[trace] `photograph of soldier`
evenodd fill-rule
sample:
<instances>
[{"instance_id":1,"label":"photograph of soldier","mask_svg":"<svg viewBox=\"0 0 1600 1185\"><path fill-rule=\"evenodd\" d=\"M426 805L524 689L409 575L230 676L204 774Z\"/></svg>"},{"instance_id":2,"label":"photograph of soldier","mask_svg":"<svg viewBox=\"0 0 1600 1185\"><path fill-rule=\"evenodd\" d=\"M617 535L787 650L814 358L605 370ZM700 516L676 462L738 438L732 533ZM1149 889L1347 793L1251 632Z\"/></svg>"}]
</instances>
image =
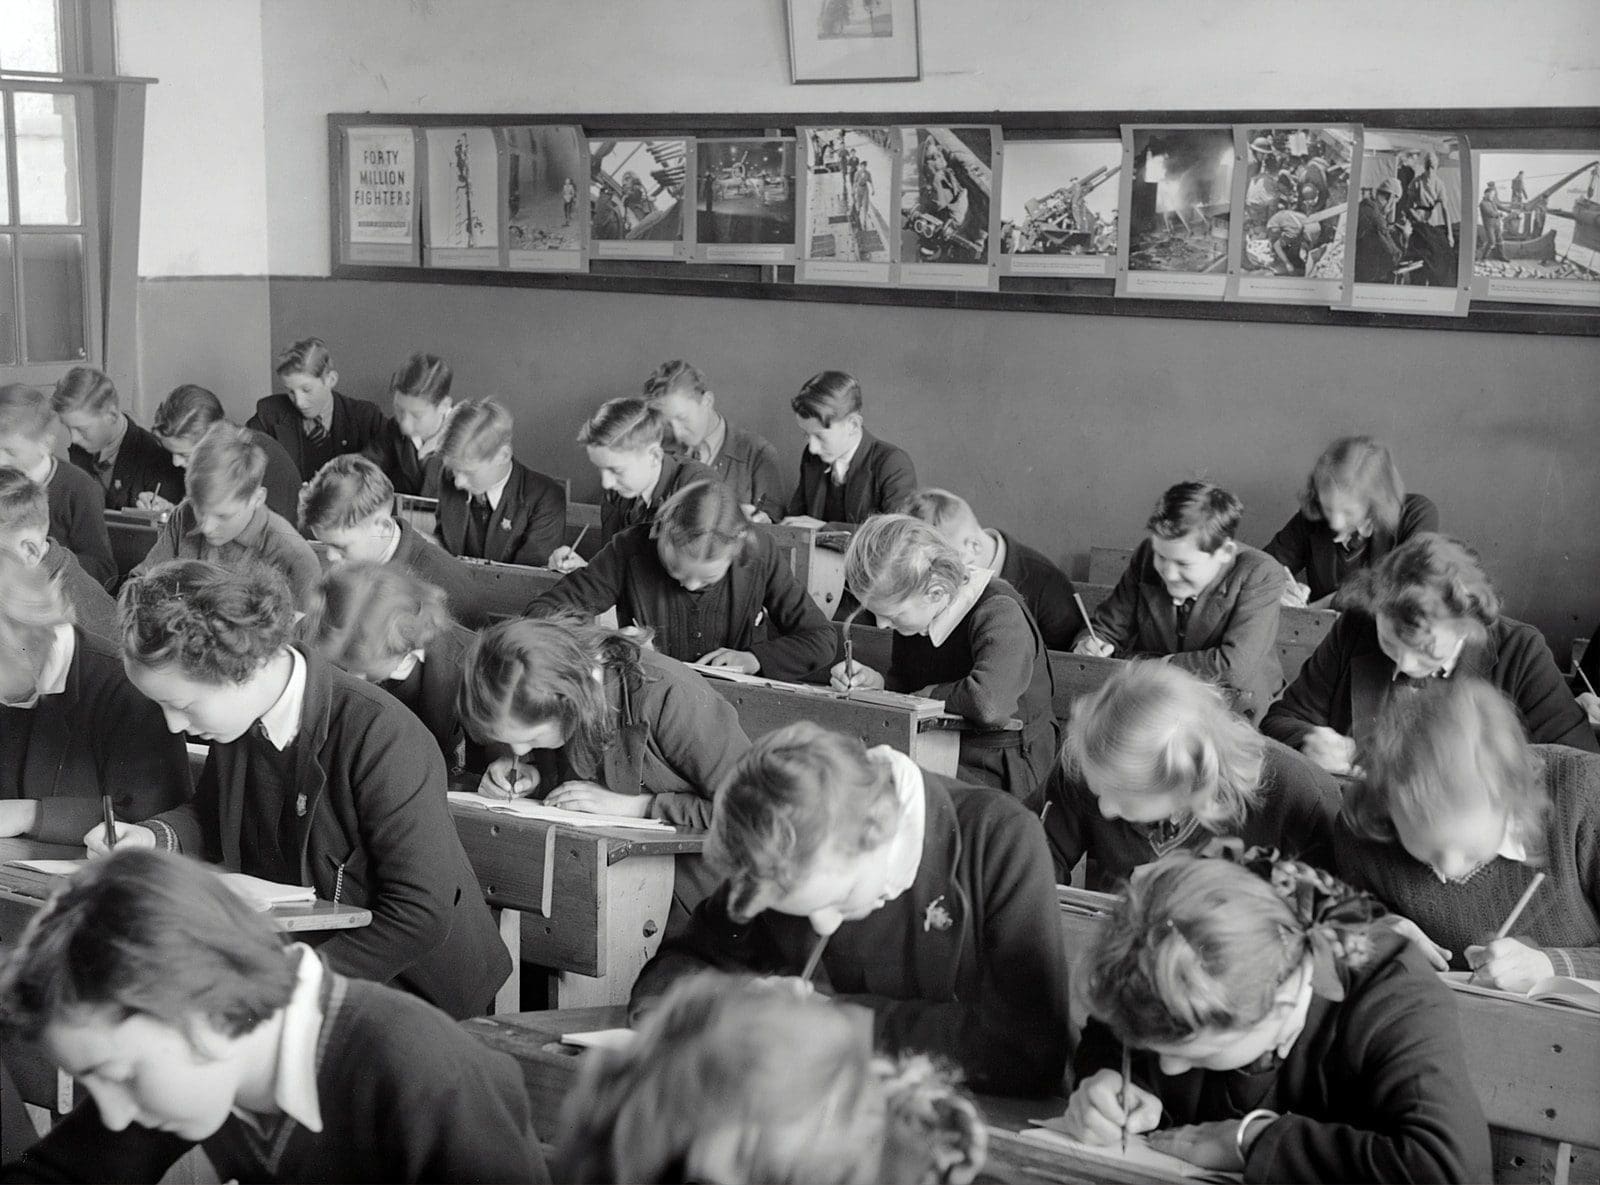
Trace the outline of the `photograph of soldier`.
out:
<instances>
[{"instance_id":1,"label":"photograph of soldier","mask_svg":"<svg viewBox=\"0 0 1600 1185\"><path fill-rule=\"evenodd\" d=\"M986 127L912 127L900 129L903 162L900 188L901 264L922 263L990 264L995 254L989 236L994 131Z\"/></svg>"},{"instance_id":2,"label":"photograph of soldier","mask_svg":"<svg viewBox=\"0 0 1600 1185\"><path fill-rule=\"evenodd\" d=\"M1078 141L1009 141L1005 148L1005 182L1001 196L1001 250L1004 255L1116 255L1117 178L1121 170L1121 144L1115 140L1082 140Z\"/></svg>"},{"instance_id":3,"label":"photograph of soldier","mask_svg":"<svg viewBox=\"0 0 1600 1185\"><path fill-rule=\"evenodd\" d=\"M581 228L574 219L576 188L573 178L586 175L586 144L578 128L570 126L529 126L502 128L506 149L508 244L513 251L575 250L580 247Z\"/></svg>"},{"instance_id":4,"label":"photograph of soldier","mask_svg":"<svg viewBox=\"0 0 1600 1185\"><path fill-rule=\"evenodd\" d=\"M892 128L811 128L800 130L807 174L804 217L807 232L802 241L802 256L805 260L888 263L891 258L888 209L893 160L891 145Z\"/></svg>"},{"instance_id":5,"label":"photograph of soldier","mask_svg":"<svg viewBox=\"0 0 1600 1185\"><path fill-rule=\"evenodd\" d=\"M701 244L793 244L796 224L794 182L794 140L745 139L741 140L700 140L697 145L698 196L697 203L697 241Z\"/></svg>"},{"instance_id":6,"label":"photograph of soldier","mask_svg":"<svg viewBox=\"0 0 1600 1185\"><path fill-rule=\"evenodd\" d=\"M1361 201L1354 273L1356 282L1453 288L1458 284L1463 211L1461 144L1456 137L1435 133L1365 129L1360 173Z\"/></svg>"},{"instance_id":7,"label":"photograph of soldier","mask_svg":"<svg viewBox=\"0 0 1600 1185\"><path fill-rule=\"evenodd\" d=\"M1241 270L1246 275L1305 276L1322 279L1342 278L1347 204L1354 139L1352 130L1338 127L1252 128L1244 133L1248 145Z\"/></svg>"},{"instance_id":8,"label":"photograph of soldier","mask_svg":"<svg viewBox=\"0 0 1600 1185\"><path fill-rule=\"evenodd\" d=\"M1475 154L1481 178L1473 275L1506 279L1600 281L1600 163L1600 151L1485 151Z\"/></svg>"},{"instance_id":9,"label":"photograph of soldier","mask_svg":"<svg viewBox=\"0 0 1600 1185\"><path fill-rule=\"evenodd\" d=\"M486 128L428 128L425 133L428 166L427 243L433 249L493 248L498 246L498 154L494 129Z\"/></svg>"},{"instance_id":10,"label":"photograph of soldier","mask_svg":"<svg viewBox=\"0 0 1600 1185\"><path fill-rule=\"evenodd\" d=\"M596 140L590 142L590 166L591 238L598 240L623 240L680 241L684 239L683 199L689 142L680 139Z\"/></svg>"},{"instance_id":11,"label":"photograph of soldier","mask_svg":"<svg viewBox=\"0 0 1600 1185\"><path fill-rule=\"evenodd\" d=\"M1232 128L1134 128L1131 133L1132 161L1128 223L1128 271L1147 271L1220 274L1227 270L1232 182L1235 153Z\"/></svg>"}]
</instances>

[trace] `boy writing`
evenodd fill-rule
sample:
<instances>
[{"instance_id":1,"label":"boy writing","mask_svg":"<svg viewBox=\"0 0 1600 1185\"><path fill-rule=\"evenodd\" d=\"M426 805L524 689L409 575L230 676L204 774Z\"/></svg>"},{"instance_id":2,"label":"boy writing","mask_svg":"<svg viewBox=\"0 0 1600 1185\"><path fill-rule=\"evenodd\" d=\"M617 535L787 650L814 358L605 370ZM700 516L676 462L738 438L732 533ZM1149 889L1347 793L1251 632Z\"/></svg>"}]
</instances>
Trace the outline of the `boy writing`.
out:
<instances>
[{"instance_id":1,"label":"boy writing","mask_svg":"<svg viewBox=\"0 0 1600 1185\"><path fill-rule=\"evenodd\" d=\"M183 495L183 476L159 441L121 410L118 393L109 377L90 367L74 367L57 383L52 395L52 407L70 434L69 459L101 484L107 509L119 510L142 505L145 495L155 495L175 504Z\"/></svg>"},{"instance_id":2,"label":"boy writing","mask_svg":"<svg viewBox=\"0 0 1600 1185\"><path fill-rule=\"evenodd\" d=\"M53 455L55 416L48 397L39 389L21 384L0 386L0 466L17 469L46 490L49 506L49 536L77 555L85 570L105 587L113 587L118 574L104 517L105 495L98 482L75 466L59 464Z\"/></svg>"},{"instance_id":3,"label":"boy writing","mask_svg":"<svg viewBox=\"0 0 1600 1185\"><path fill-rule=\"evenodd\" d=\"M0 468L0 550L12 553L25 567L41 569L51 579L59 579L63 591L74 610L76 623L88 632L109 641L119 637L116 602L101 584L88 575L74 555L48 538L49 516L47 495L42 487L16 469Z\"/></svg>"},{"instance_id":4,"label":"boy writing","mask_svg":"<svg viewBox=\"0 0 1600 1185\"><path fill-rule=\"evenodd\" d=\"M437 529L438 539L451 555L538 567L545 565L552 552L561 547L566 517L566 492L560 483L517 462L512 453L513 420L508 410L492 399L459 404L450 417L439 452L444 472L441 482Z\"/></svg>"},{"instance_id":5,"label":"boy writing","mask_svg":"<svg viewBox=\"0 0 1600 1185\"><path fill-rule=\"evenodd\" d=\"M692 459L710 467L736 495L747 517L756 522L770 522L782 519L787 499L776 449L762 437L730 425L717 408L716 397L700 370L685 361L676 360L663 363L644 383L643 396L661 411L680 450Z\"/></svg>"}]
</instances>

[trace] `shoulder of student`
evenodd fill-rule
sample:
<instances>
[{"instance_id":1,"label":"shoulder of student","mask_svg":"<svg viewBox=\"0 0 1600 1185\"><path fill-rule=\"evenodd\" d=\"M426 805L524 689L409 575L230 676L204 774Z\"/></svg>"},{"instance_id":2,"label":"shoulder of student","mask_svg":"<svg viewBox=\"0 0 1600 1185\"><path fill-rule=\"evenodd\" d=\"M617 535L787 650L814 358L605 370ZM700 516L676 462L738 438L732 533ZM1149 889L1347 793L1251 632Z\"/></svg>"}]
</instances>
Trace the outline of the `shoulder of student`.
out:
<instances>
[{"instance_id":1,"label":"shoulder of student","mask_svg":"<svg viewBox=\"0 0 1600 1185\"><path fill-rule=\"evenodd\" d=\"M1437 506L1426 496L1412 492L1404 497L1397 535L1401 541L1417 533L1439 530L1439 514Z\"/></svg>"},{"instance_id":2,"label":"shoulder of student","mask_svg":"<svg viewBox=\"0 0 1600 1185\"><path fill-rule=\"evenodd\" d=\"M263 425L263 430L267 430L291 419L296 420L300 419L298 410L289 396L282 393L274 393L261 398L256 402L254 420Z\"/></svg>"},{"instance_id":3,"label":"shoulder of student","mask_svg":"<svg viewBox=\"0 0 1600 1185\"><path fill-rule=\"evenodd\" d=\"M1286 583L1287 579L1283 566L1261 550L1248 545L1240 544L1231 573L1240 585L1272 584L1280 587Z\"/></svg>"},{"instance_id":4,"label":"shoulder of student","mask_svg":"<svg viewBox=\"0 0 1600 1185\"><path fill-rule=\"evenodd\" d=\"M710 720L718 721L717 727L725 732L729 730L744 737L734 707L702 677L685 664L653 650L645 649L640 652L644 678L640 693L641 707L654 704L656 714L665 719L698 719L704 724ZM705 741L713 742L721 738L706 736Z\"/></svg>"},{"instance_id":5,"label":"shoulder of student","mask_svg":"<svg viewBox=\"0 0 1600 1185\"><path fill-rule=\"evenodd\" d=\"M346 395L336 391L334 395L335 400L344 410L354 425L363 431L376 434L388 418L380 407L371 401Z\"/></svg>"},{"instance_id":6,"label":"shoulder of student","mask_svg":"<svg viewBox=\"0 0 1600 1185\"><path fill-rule=\"evenodd\" d=\"M929 789L941 792L949 798L956 816L958 828L963 836L1011 851L1025 853L1031 848L1037 848L1035 855L1048 865L1049 857L1037 814L1011 795L994 788L977 786L923 770L924 785Z\"/></svg>"},{"instance_id":7,"label":"shoulder of student","mask_svg":"<svg viewBox=\"0 0 1600 1185\"><path fill-rule=\"evenodd\" d=\"M722 448L723 452L733 458L753 463L768 454L776 461L778 451L771 443L757 433L740 428L730 423Z\"/></svg>"},{"instance_id":8,"label":"shoulder of student","mask_svg":"<svg viewBox=\"0 0 1600 1185\"><path fill-rule=\"evenodd\" d=\"M566 488L563 483L543 473L533 469L513 458L513 474L520 483L525 497L541 498L553 495L565 500Z\"/></svg>"}]
</instances>

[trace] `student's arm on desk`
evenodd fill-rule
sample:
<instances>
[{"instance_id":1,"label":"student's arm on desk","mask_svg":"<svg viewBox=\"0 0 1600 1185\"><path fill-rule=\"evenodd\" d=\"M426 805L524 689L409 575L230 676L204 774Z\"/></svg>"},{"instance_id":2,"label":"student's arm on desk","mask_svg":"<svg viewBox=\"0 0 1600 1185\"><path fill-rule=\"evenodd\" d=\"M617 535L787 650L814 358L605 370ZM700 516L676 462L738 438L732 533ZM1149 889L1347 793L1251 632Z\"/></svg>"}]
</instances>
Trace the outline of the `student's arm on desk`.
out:
<instances>
[{"instance_id":1,"label":"student's arm on desk","mask_svg":"<svg viewBox=\"0 0 1600 1185\"><path fill-rule=\"evenodd\" d=\"M180 521L184 516L175 511L166 520L147 554L129 573L129 578L139 577L157 565L176 558L178 545L181 533Z\"/></svg>"},{"instance_id":2,"label":"student's arm on desk","mask_svg":"<svg viewBox=\"0 0 1600 1185\"><path fill-rule=\"evenodd\" d=\"M984 728L1001 728L1018 714L1020 702L1032 679L1035 665L1034 635L1021 602L998 595L972 608L971 635L974 664L967 677L953 682L935 685L918 693L945 702L946 709Z\"/></svg>"},{"instance_id":3,"label":"student's arm on desk","mask_svg":"<svg viewBox=\"0 0 1600 1185\"><path fill-rule=\"evenodd\" d=\"M1296 512L1262 549L1270 557L1282 565L1292 575L1305 571L1310 563L1310 536L1309 525L1303 514Z\"/></svg>"},{"instance_id":4,"label":"student's arm on desk","mask_svg":"<svg viewBox=\"0 0 1600 1185\"><path fill-rule=\"evenodd\" d=\"M621 594L625 575L625 561L619 554L613 541L600 549L586 566L573 569L528 605L524 615L533 618L547 617L559 612L574 610L597 615L615 606Z\"/></svg>"},{"instance_id":5,"label":"student's arm on desk","mask_svg":"<svg viewBox=\"0 0 1600 1185\"><path fill-rule=\"evenodd\" d=\"M784 517L786 505L783 473L776 450L770 443L762 441L756 451L751 470L751 494L755 512L765 514L775 523Z\"/></svg>"},{"instance_id":6,"label":"student's arm on desk","mask_svg":"<svg viewBox=\"0 0 1600 1185\"><path fill-rule=\"evenodd\" d=\"M1090 620L1095 636L1112 648L1112 656L1124 653L1131 647L1137 635L1137 618L1140 593L1140 574L1144 552L1148 549L1148 543L1143 543L1134 553L1128 565L1108 596L1090 613ZM1079 638L1079 643L1091 638L1087 625Z\"/></svg>"},{"instance_id":7,"label":"student's arm on desk","mask_svg":"<svg viewBox=\"0 0 1600 1185\"><path fill-rule=\"evenodd\" d=\"M1067 884L1075 867L1086 852L1087 836L1083 822L1085 810L1098 810L1089 793L1078 779L1067 774L1058 760L1053 766L1047 778L1044 791L1044 806L1041 815L1045 836L1051 853L1057 884Z\"/></svg>"},{"instance_id":8,"label":"student's arm on desk","mask_svg":"<svg viewBox=\"0 0 1600 1185\"><path fill-rule=\"evenodd\" d=\"M173 1134L152 1130L133 1123L115 1133L104 1126L93 1098L85 1100L19 1157L0 1169L0 1183L43 1183L47 1185L95 1182L159 1182L178 1159L193 1147L193 1143Z\"/></svg>"},{"instance_id":9,"label":"student's arm on desk","mask_svg":"<svg viewBox=\"0 0 1600 1185\"><path fill-rule=\"evenodd\" d=\"M1263 716L1260 727L1263 734L1301 751L1307 737L1317 728L1331 728L1335 696L1344 681L1355 632L1359 628L1355 617L1344 613L1303 664L1299 673Z\"/></svg>"},{"instance_id":10,"label":"student's arm on desk","mask_svg":"<svg viewBox=\"0 0 1600 1185\"><path fill-rule=\"evenodd\" d=\"M686 782L695 788L694 792L654 792L648 816L679 826L703 831L710 827L714 793L750 745L732 705L698 676L691 676L692 682L677 683L666 690L657 719L651 723L652 736L666 763Z\"/></svg>"},{"instance_id":11,"label":"student's arm on desk","mask_svg":"<svg viewBox=\"0 0 1600 1185\"><path fill-rule=\"evenodd\" d=\"M505 558L506 562L533 567L544 566L553 552L562 546L566 519L566 501L560 485L552 485L539 499L533 508L527 530L517 550Z\"/></svg>"},{"instance_id":12,"label":"student's arm on desk","mask_svg":"<svg viewBox=\"0 0 1600 1185\"><path fill-rule=\"evenodd\" d=\"M1516 665L1506 685L1522 717L1530 738L1536 743L1560 744L1592 753L1600 752L1600 744L1583 708L1578 705L1542 635L1535 634L1516 653Z\"/></svg>"},{"instance_id":13,"label":"student's arm on desk","mask_svg":"<svg viewBox=\"0 0 1600 1185\"><path fill-rule=\"evenodd\" d=\"M763 602L768 622L768 640L754 643L749 649L760 664L760 673L770 678L785 680L800 680L828 666L836 651L836 638L831 623L784 562L771 563Z\"/></svg>"},{"instance_id":14,"label":"student's arm on desk","mask_svg":"<svg viewBox=\"0 0 1600 1185\"><path fill-rule=\"evenodd\" d=\"M1251 687L1257 680L1260 669L1267 657L1275 652L1281 609L1281 600L1287 577L1283 569L1271 564L1259 564L1246 576L1232 610L1221 644L1207 649L1175 653L1167 657L1170 663L1208 680L1237 687Z\"/></svg>"},{"instance_id":15,"label":"student's arm on desk","mask_svg":"<svg viewBox=\"0 0 1600 1185\"><path fill-rule=\"evenodd\" d=\"M139 824L155 834L155 846L163 850L182 852L208 863L220 863L222 857L217 809L218 793L218 777L215 748L208 754L193 795L188 801L143 821Z\"/></svg>"}]
</instances>

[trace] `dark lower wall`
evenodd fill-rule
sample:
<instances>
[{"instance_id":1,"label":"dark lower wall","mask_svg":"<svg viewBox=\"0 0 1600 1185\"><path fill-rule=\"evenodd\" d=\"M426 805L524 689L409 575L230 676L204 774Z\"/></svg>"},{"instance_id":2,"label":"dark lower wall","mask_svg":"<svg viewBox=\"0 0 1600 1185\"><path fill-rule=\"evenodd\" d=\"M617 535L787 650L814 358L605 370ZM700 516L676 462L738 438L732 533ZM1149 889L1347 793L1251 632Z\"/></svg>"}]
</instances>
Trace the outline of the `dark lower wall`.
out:
<instances>
[{"instance_id":1,"label":"dark lower wall","mask_svg":"<svg viewBox=\"0 0 1600 1185\"><path fill-rule=\"evenodd\" d=\"M269 282L265 277L176 277L140 280L137 288L139 389L134 398L135 411L145 423L167 393L180 384L196 383L215 391L233 416L249 417L256 399L272 390Z\"/></svg>"},{"instance_id":2,"label":"dark lower wall","mask_svg":"<svg viewBox=\"0 0 1600 1185\"><path fill-rule=\"evenodd\" d=\"M1479 548L1512 613L1544 628L1559 651L1600 618L1600 466L1600 342L1586 339L1407 330L1011 313L283 278L271 282L271 335L276 345L313 332L330 342L345 392L384 401L388 374L414 349L441 353L455 366L459 396L501 398L518 416L518 454L540 470L572 477L577 497L595 497L598 481L572 437L583 418L604 398L632 393L659 360L685 356L707 372L728 414L769 437L796 466L801 443L786 398L814 371L837 366L862 379L872 430L910 450L923 480L963 492L986 521L1006 527L1076 570L1091 543L1133 545L1157 493L1173 481L1200 474L1232 488L1246 503L1245 540L1260 545L1289 516L1308 467L1328 438L1360 430L1390 441L1409 485L1439 503L1444 527Z\"/></svg>"}]
</instances>

